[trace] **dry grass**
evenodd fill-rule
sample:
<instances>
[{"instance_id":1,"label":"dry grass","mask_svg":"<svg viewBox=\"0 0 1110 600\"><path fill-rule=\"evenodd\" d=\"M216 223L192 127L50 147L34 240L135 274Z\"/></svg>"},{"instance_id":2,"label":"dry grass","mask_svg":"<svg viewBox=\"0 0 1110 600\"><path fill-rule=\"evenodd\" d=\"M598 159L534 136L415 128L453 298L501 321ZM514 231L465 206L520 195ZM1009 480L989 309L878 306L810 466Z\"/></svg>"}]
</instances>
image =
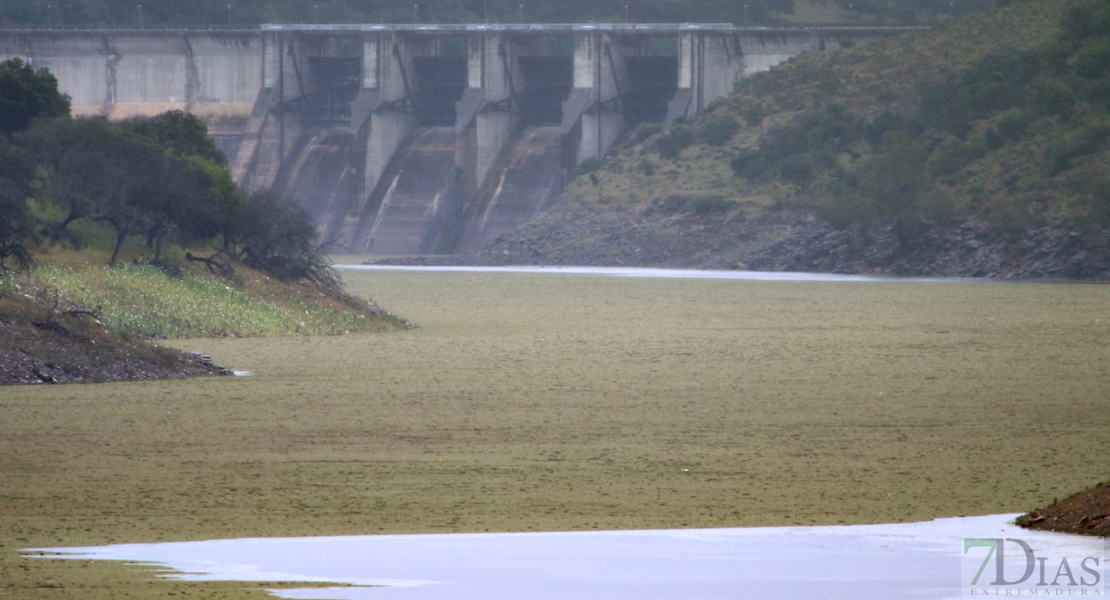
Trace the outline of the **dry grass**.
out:
<instances>
[{"instance_id":1,"label":"dry grass","mask_svg":"<svg viewBox=\"0 0 1110 600\"><path fill-rule=\"evenodd\" d=\"M1105 341L1110 333L1110 287L1077 285L780 283L611 279L599 277L391 272L347 275L350 287L415 320L420 329L381 335L180 341L181 348L210 352L219 363L255 372L254 378L4 389L0 401L0 596L56 598L146 598L154 595L256 597L234 585L151 582L148 575L112 565L19 559L15 548L249 536L860 523L1022 511L1104 479L1110 424L1104 393L1110 380Z\"/></svg>"}]
</instances>

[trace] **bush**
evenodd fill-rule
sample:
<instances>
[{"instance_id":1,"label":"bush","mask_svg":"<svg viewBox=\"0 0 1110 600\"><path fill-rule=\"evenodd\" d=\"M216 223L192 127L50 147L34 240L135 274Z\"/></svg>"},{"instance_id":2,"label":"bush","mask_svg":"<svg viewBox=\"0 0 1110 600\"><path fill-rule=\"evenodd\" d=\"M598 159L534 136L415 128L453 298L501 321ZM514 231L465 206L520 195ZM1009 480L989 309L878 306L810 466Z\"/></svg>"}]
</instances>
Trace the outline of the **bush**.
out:
<instances>
[{"instance_id":1,"label":"bush","mask_svg":"<svg viewBox=\"0 0 1110 600\"><path fill-rule=\"evenodd\" d=\"M1105 40L1084 48L1077 53L1075 57L1076 72L1082 77L1089 79L1101 78L1110 73L1110 40Z\"/></svg>"},{"instance_id":2,"label":"bush","mask_svg":"<svg viewBox=\"0 0 1110 600\"><path fill-rule=\"evenodd\" d=\"M792 156L781 161L778 164L779 173L781 178L797 186L803 191L809 187L815 179L815 175L812 161L808 155L802 154Z\"/></svg>"},{"instance_id":3,"label":"bush","mask_svg":"<svg viewBox=\"0 0 1110 600\"><path fill-rule=\"evenodd\" d=\"M999 133L1011 140L1016 140L1023 136L1026 130L1028 124L1028 120L1024 112L1019 109L1012 109L1003 113L998 119L995 124Z\"/></svg>"},{"instance_id":4,"label":"bush","mask_svg":"<svg viewBox=\"0 0 1110 600\"><path fill-rule=\"evenodd\" d=\"M950 79L920 86L918 92L918 117L926 127L958 137L963 138L971 127L971 119L965 89Z\"/></svg>"},{"instance_id":5,"label":"bush","mask_svg":"<svg viewBox=\"0 0 1110 600\"><path fill-rule=\"evenodd\" d=\"M736 202L719 196L701 196L694 199L692 206L693 212L700 216L725 213L736 205Z\"/></svg>"},{"instance_id":6,"label":"bush","mask_svg":"<svg viewBox=\"0 0 1110 600\"><path fill-rule=\"evenodd\" d=\"M669 159L675 159L679 157L682 151L690 146L694 143L694 135L686 125L675 123L669 132L661 136L657 142L657 145L660 155Z\"/></svg>"},{"instance_id":7,"label":"bush","mask_svg":"<svg viewBox=\"0 0 1110 600\"><path fill-rule=\"evenodd\" d=\"M732 117L721 115L711 115L698 122L694 128L694 137L697 142L717 146L723 145L730 141L740 129L739 123Z\"/></svg>"},{"instance_id":8,"label":"bush","mask_svg":"<svg viewBox=\"0 0 1110 600\"><path fill-rule=\"evenodd\" d=\"M594 173L600 169L602 165L602 163L600 159L596 157L591 157L582 161L576 168L576 176L589 175Z\"/></svg>"},{"instance_id":9,"label":"bush","mask_svg":"<svg viewBox=\"0 0 1110 600\"><path fill-rule=\"evenodd\" d=\"M642 143L651 137L662 132L662 125L658 123L640 123L634 131L633 138L634 143L638 144Z\"/></svg>"},{"instance_id":10,"label":"bush","mask_svg":"<svg viewBox=\"0 0 1110 600\"><path fill-rule=\"evenodd\" d=\"M795 154L807 152L808 148L805 131L800 125L792 124L771 129L762 136L759 143L759 149L767 162L775 162Z\"/></svg>"},{"instance_id":11,"label":"bush","mask_svg":"<svg viewBox=\"0 0 1110 600\"><path fill-rule=\"evenodd\" d=\"M1058 80L1051 80L1036 87L1030 100L1030 104L1034 114L1043 117L1058 116L1066 120L1074 113L1077 96L1072 87Z\"/></svg>"},{"instance_id":12,"label":"bush","mask_svg":"<svg viewBox=\"0 0 1110 600\"><path fill-rule=\"evenodd\" d=\"M1081 205L1085 210L1085 220L1087 224L1102 227L1110 224L1110 180L1092 175L1087 175L1077 179L1071 186L1078 197Z\"/></svg>"},{"instance_id":13,"label":"bush","mask_svg":"<svg viewBox=\"0 0 1110 600\"><path fill-rule=\"evenodd\" d=\"M1104 148L1106 142L1110 137L1110 124L1103 122L1089 124L1073 134L1050 145L1044 152L1041 169L1044 176L1052 176L1072 168L1076 159L1098 153Z\"/></svg>"},{"instance_id":14,"label":"bush","mask_svg":"<svg viewBox=\"0 0 1110 600\"><path fill-rule=\"evenodd\" d=\"M806 116L801 123L804 133L805 152L822 149L837 151L844 150L865 136L867 123L864 118L840 104L830 104L825 106L820 110Z\"/></svg>"},{"instance_id":15,"label":"bush","mask_svg":"<svg viewBox=\"0 0 1110 600\"><path fill-rule=\"evenodd\" d=\"M306 279L333 297L348 302L353 300L342 291L341 282L329 263L324 249L317 239L317 234L311 218L305 211L291 202L268 191L261 191L252 194L238 228L238 243L244 262L282 280Z\"/></svg>"},{"instance_id":16,"label":"bush","mask_svg":"<svg viewBox=\"0 0 1110 600\"><path fill-rule=\"evenodd\" d=\"M965 142L954 137L947 137L937 147L930 156L926 164L927 171L934 176L941 177L953 174L975 159L982 157L985 153L985 146L979 139Z\"/></svg>"},{"instance_id":17,"label":"bush","mask_svg":"<svg viewBox=\"0 0 1110 600\"><path fill-rule=\"evenodd\" d=\"M763 179L766 168L762 153L756 149L744 147L739 149L730 162L730 166L734 174L749 181L759 181Z\"/></svg>"},{"instance_id":18,"label":"bush","mask_svg":"<svg viewBox=\"0 0 1110 600\"><path fill-rule=\"evenodd\" d=\"M756 127L761 126L765 117L766 111L761 103L753 103L744 107L741 112L741 115L747 125L751 127Z\"/></svg>"},{"instance_id":19,"label":"bush","mask_svg":"<svg viewBox=\"0 0 1110 600\"><path fill-rule=\"evenodd\" d=\"M898 131L905 131L907 127L907 118L901 114L886 110L876 115L868 121L864 129L864 138L873 150L881 147L884 137L887 133Z\"/></svg>"}]
</instances>

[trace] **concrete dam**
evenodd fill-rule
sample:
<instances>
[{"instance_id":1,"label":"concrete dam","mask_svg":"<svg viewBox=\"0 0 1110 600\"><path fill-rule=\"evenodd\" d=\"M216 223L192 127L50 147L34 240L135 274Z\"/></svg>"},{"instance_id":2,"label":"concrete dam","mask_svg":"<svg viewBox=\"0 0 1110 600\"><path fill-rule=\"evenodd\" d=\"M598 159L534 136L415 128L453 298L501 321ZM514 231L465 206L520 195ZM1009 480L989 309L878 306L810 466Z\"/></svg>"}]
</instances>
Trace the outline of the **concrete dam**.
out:
<instances>
[{"instance_id":1,"label":"concrete dam","mask_svg":"<svg viewBox=\"0 0 1110 600\"><path fill-rule=\"evenodd\" d=\"M717 24L605 25L269 25L248 29L0 30L0 60L17 57L54 73L77 115L123 119L182 109L201 118L228 157L238 184L248 191L269 188L296 201L312 215L323 239L350 253L392 255L451 253L480 249L558 201L564 179L585 159L603 157L625 132L641 122L669 123L702 111L744 77L768 69L800 53L871 43L914 27L737 27Z\"/></svg>"}]
</instances>

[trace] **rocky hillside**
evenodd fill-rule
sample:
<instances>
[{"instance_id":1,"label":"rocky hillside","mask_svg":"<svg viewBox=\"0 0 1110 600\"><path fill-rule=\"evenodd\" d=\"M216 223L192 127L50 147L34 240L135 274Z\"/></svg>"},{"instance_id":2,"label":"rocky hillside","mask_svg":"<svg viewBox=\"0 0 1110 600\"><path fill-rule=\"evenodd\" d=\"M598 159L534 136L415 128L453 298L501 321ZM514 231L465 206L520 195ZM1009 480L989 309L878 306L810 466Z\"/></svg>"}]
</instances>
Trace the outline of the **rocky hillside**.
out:
<instances>
[{"instance_id":1,"label":"rocky hillside","mask_svg":"<svg viewBox=\"0 0 1110 600\"><path fill-rule=\"evenodd\" d=\"M707 112L664 133L656 126L641 126L605 162L581 166L561 206L484 251L461 258L466 263L612 264L852 272L922 275L1110 279L1110 4L1104 0L1033 1L1029 0L869 47L797 57L777 70L754 77Z\"/></svg>"}]
</instances>

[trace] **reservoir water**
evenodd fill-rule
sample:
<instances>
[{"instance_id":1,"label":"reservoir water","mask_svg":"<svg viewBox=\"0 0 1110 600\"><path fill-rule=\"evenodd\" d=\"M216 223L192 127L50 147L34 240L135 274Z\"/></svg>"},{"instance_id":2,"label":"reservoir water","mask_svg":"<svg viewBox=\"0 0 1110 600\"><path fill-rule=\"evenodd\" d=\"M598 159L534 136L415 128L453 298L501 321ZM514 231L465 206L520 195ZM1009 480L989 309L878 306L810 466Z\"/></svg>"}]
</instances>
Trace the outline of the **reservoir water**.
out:
<instances>
[{"instance_id":1,"label":"reservoir water","mask_svg":"<svg viewBox=\"0 0 1110 600\"><path fill-rule=\"evenodd\" d=\"M837 282L929 282L990 281L983 279L935 278L902 278L859 275L788 272L770 272L748 271L618 267L552 266L517 266L495 267L467 266L404 266L336 264L335 268L354 271L403 271L472 273L539 274L587 275L618 277L757 281L814 281Z\"/></svg>"},{"instance_id":2,"label":"reservoir water","mask_svg":"<svg viewBox=\"0 0 1110 600\"><path fill-rule=\"evenodd\" d=\"M163 565L180 572L169 577L196 580L327 582L352 586L273 590L281 598L344 600L402 599L407 600L630 600L787 599L816 598L852 600L911 598L940 600L970 595L1024 595L1096 596L1104 594L1106 543L1098 538L1028 531L1009 524L1015 515L997 515L887 525L539 533L450 534L220 540L179 543L117 545L94 548L37 549L42 552L64 552L66 557ZM1028 559L1020 540L1049 568L1020 582ZM998 556L990 556L991 549L965 540L1010 540ZM1009 590L997 584L996 566L1001 564ZM1060 575L1066 559L1069 575Z\"/></svg>"}]
</instances>

